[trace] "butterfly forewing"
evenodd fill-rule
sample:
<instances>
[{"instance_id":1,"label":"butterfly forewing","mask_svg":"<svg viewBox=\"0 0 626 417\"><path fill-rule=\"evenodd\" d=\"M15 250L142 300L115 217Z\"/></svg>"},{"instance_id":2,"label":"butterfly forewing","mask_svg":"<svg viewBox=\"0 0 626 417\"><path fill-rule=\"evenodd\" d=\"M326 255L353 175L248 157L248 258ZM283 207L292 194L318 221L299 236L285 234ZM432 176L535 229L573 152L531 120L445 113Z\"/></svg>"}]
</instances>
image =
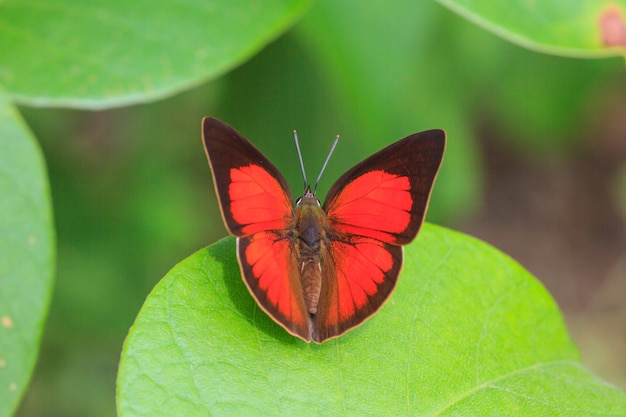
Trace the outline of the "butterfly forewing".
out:
<instances>
[{"instance_id":1,"label":"butterfly forewing","mask_svg":"<svg viewBox=\"0 0 626 417\"><path fill-rule=\"evenodd\" d=\"M276 167L256 148L240 134L225 123L213 118L204 118L203 123L203 141L214 179L214 183L225 223L230 233L238 237L250 235L258 231L279 229L287 227L286 223L292 215L293 208L291 196L286 182Z\"/></svg>"},{"instance_id":2,"label":"butterfly forewing","mask_svg":"<svg viewBox=\"0 0 626 417\"><path fill-rule=\"evenodd\" d=\"M431 130L409 136L383 149L355 166L338 179L330 189L323 207L328 216L328 220L335 232L365 236L396 245L405 245L414 239L424 219L432 187L442 160L445 143L445 133L440 130Z\"/></svg>"}]
</instances>

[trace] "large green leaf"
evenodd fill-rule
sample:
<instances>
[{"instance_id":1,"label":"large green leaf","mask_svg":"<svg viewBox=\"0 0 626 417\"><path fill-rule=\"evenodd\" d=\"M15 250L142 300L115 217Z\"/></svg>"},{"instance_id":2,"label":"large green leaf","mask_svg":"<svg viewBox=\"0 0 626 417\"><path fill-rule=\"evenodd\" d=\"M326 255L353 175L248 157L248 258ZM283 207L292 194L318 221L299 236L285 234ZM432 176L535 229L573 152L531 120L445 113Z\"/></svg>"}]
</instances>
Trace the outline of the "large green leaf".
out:
<instances>
[{"instance_id":1,"label":"large green leaf","mask_svg":"<svg viewBox=\"0 0 626 417\"><path fill-rule=\"evenodd\" d=\"M308 5L309 0L268 0L252 3L248 1L192 0L140 1L98 0L83 3L70 0L7 0L0 3L0 81L10 94L22 102L39 105L56 105L98 108L147 101L177 92L221 74L245 60L289 27Z\"/></svg>"},{"instance_id":2,"label":"large green leaf","mask_svg":"<svg viewBox=\"0 0 626 417\"><path fill-rule=\"evenodd\" d=\"M15 409L27 385L35 363L51 291L54 263L54 242L51 205L45 167L41 152L16 110L0 95L0 416L10 416Z\"/></svg>"},{"instance_id":3,"label":"large green leaf","mask_svg":"<svg viewBox=\"0 0 626 417\"><path fill-rule=\"evenodd\" d=\"M626 55L626 0L595 0L581 1L559 0L527 1L506 1L496 2L489 0L437 0L442 4L477 24L512 42L537 51L569 56L591 57L606 56Z\"/></svg>"},{"instance_id":4,"label":"large green leaf","mask_svg":"<svg viewBox=\"0 0 626 417\"><path fill-rule=\"evenodd\" d=\"M155 288L144 305L125 342L118 378L118 411L120 416L291 415L382 415L579 416L623 416L626 412L626 394L591 375L581 364L555 304L543 287L514 261L485 244L455 232L426 224L416 242L406 248L406 263L397 290L379 313L359 328L321 345L307 344L287 334L258 308L239 277L233 238L226 239L196 253L176 266Z\"/></svg>"}]
</instances>

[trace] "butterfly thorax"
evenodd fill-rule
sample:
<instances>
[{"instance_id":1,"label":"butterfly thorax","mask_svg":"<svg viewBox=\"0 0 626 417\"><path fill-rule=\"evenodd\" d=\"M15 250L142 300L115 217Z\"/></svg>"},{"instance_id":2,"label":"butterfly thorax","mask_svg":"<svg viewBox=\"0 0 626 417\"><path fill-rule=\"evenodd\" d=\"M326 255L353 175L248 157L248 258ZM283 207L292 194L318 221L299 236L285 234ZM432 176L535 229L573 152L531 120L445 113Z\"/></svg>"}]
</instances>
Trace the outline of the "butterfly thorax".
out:
<instances>
[{"instance_id":1,"label":"butterfly thorax","mask_svg":"<svg viewBox=\"0 0 626 417\"><path fill-rule=\"evenodd\" d=\"M296 249L303 295L310 314L316 314L322 283L322 253L326 251L326 237L325 230L326 216L319 203L318 199L307 189L305 195L298 200L294 216L295 224L294 231L295 249Z\"/></svg>"}]
</instances>

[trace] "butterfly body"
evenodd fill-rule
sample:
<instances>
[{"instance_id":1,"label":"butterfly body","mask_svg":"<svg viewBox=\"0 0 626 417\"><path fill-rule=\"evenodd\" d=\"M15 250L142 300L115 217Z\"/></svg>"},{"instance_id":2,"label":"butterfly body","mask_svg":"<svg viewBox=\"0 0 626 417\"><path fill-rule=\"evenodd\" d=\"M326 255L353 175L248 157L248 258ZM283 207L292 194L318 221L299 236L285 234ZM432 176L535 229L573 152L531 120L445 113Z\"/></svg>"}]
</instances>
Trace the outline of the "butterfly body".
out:
<instances>
[{"instance_id":1,"label":"butterfly body","mask_svg":"<svg viewBox=\"0 0 626 417\"><path fill-rule=\"evenodd\" d=\"M294 241L292 247L295 249L303 295L309 314L313 315L317 313L317 308L323 283L322 270L323 255L326 251L327 246L325 224L326 216L320 206L318 199L308 189L298 201L294 214L295 226L292 230L292 234Z\"/></svg>"},{"instance_id":2,"label":"butterfly body","mask_svg":"<svg viewBox=\"0 0 626 417\"><path fill-rule=\"evenodd\" d=\"M321 342L339 336L372 316L385 302L395 287L402 262L402 247L416 236L424 217L431 189L443 155L445 136L442 130L434 130L412 135L387 147L349 170L331 187L323 207L308 187L294 206L286 182L278 170L246 138L224 123L214 118L204 118L203 123L203 138L224 220L229 232L237 237L237 254L244 282L260 307L275 321L292 334L306 341Z\"/></svg>"}]
</instances>

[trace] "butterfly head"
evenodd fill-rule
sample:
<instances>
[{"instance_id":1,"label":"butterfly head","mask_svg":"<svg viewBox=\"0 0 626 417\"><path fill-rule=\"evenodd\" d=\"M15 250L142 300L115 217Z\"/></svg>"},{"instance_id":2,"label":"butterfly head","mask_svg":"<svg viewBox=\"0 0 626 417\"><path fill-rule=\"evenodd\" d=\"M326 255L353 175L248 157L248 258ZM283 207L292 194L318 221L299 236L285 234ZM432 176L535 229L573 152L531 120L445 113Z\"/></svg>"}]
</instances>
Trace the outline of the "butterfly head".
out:
<instances>
[{"instance_id":1,"label":"butterfly head","mask_svg":"<svg viewBox=\"0 0 626 417\"><path fill-rule=\"evenodd\" d=\"M314 192L311 191L310 186L307 185L304 194L296 200L296 206L300 206L304 204L310 205L312 204L316 204L317 206L321 206L321 203L319 199L315 196Z\"/></svg>"}]
</instances>

